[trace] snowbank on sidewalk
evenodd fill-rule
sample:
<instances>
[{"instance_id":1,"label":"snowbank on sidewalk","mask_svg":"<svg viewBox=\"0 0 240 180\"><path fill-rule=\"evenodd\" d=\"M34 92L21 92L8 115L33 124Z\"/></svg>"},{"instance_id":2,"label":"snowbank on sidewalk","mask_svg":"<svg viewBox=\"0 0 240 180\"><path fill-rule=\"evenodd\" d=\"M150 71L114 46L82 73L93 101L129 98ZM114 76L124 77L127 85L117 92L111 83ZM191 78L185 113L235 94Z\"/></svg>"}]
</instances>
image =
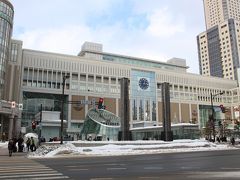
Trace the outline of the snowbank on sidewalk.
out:
<instances>
[{"instance_id":1,"label":"snowbank on sidewalk","mask_svg":"<svg viewBox=\"0 0 240 180\"><path fill-rule=\"evenodd\" d=\"M46 158L68 156L106 156L125 155L146 154L165 153L178 152L201 151L221 150L228 149L232 149L236 148L227 144L212 143L205 140L175 140L171 142L157 141L122 141L118 142L110 141L91 142L87 141L74 141L66 142L61 145L58 143L47 143L41 146L34 152L30 152L28 155L29 158Z\"/></svg>"}]
</instances>

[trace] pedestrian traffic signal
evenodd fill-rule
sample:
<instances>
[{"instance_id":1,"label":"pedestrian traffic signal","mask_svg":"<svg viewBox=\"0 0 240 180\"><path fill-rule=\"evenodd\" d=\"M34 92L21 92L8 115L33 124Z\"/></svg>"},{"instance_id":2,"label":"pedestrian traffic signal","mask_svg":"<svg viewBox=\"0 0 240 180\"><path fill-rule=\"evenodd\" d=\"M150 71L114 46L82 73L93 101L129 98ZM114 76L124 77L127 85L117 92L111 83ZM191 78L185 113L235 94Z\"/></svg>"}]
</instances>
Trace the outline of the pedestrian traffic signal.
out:
<instances>
[{"instance_id":1,"label":"pedestrian traffic signal","mask_svg":"<svg viewBox=\"0 0 240 180\"><path fill-rule=\"evenodd\" d=\"M222 112L223 113L227 112L226 111L225 107L222 105L219 106Z\"/></svg>"},{"instance_id":2,"label":"pedestrian traffic signal","mask_svg":"<svg viewBox=\"0 0 240 180\"><path fill-rule=\"evenodd\" d=\"M36 128L36 122L34 121L32 121L32 130L35 130Z\"/></svg>"},{"instance_id":3,"label":"pedestrian traffic signal","mask_svg":"<svg viewBox=\"0 0 240 180\"><path fill-rule=\"evenodd\" d=\"M103 98L99 98L98 107L98 109L103 109Z\"/></svg>"}]
</instances>

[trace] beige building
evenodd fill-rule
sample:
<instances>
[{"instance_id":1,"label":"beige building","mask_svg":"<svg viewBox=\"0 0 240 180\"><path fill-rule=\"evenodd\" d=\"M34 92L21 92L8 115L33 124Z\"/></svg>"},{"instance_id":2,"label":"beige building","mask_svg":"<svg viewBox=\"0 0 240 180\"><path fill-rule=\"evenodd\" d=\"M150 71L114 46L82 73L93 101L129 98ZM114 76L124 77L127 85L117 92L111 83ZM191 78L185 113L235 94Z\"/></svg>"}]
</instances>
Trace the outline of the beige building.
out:
<instances>
[{"instance_id":1,"label":"beige building","mask_svg":"<svg viewBox=\"0 0 240 180\"><path fill-rule=\"evenodd\" d=\"M65 117L67 121L66 133L70 135L79 134L89 109L93 107L92 100L97 102L100 97L104 98L104 104L107 110L119 116L120 114L120 79L124 77L130 79L130 127L132 131L144 131L144 129L162 127L162 116L161 83L166 82L170 83L171 115L171 120L173 125L194 125L199 129L205 126L212 112L211 105L211 94L216 94L223 92L225 94L213 97L213 106L215 110L215 115L217 119L234 119L234 113L233 108L238 105L240 94L237 81L224 79L215 77L208 77L186 72L187 67L185 62L181 58L178 62L176 58L166 63L157 61L103 52L101 44L87 42L83 46L81 51L78 56L74 56L26 49L22 49L21 82L21 97L23 105L22 126L30 128L32 120L35 114L39 112L40 103L45 111L61 111L62 85L63 77L67 75L65 87L65 101L70 103L64 105ZM228 113L221 113L219 107L221 103L229 110ZM142 85L142 78L149 82L147 86ZM83 105L82 101L89 102Z\"/></svg>"},{"instance_id":2,"label":"beige building","mask_svg":"<svg viewBox=\"0 0 240 180\"><path fill-rule=\"evenodd\" d=\"M72 136L79 135L89 109L95 107L94 102L98 102L99 98L104 98L104 104L107 110L120 117L120 79L129 78L130 94L130 127L135 139L152 138L158 139L163 124L162 101L162 94L161 89L162 83L167 82L170 86L170 112L174 138L193 138L193 130L205 128L213 111L216 126L226 120L230 123L237 118L236 114L239 113L240 91L239 84L236 80L238 75L237 70L239 66L239 25L237 15L238 9L234 10L239 1L204 1L207 26L207 31L202 33L198 36L199 62L201 75L187 73L187 67L185 59L173 58L164 63L157 60L146 59L104 52L102 44L88 42L84 43L78 55L70 55L26 49L22 49L22 41L9 39L8 47L9 51L6 67L0 70L4 76L0 77L0 91L5 92L0 104L1 128L1 135L6 132L9 137L19 134L20 130L26 129L26 132L32 131L32 123L41 110L47 114L59 114L62 109L61 104L63 98L65 103L63 108L64 114L64 134ZM44 125L45 129L42 135L47 137L53 134L59 134L59 116ZM12 24L6 24L9 20L6 15L1 17L7 26L12 28ZM227 109L226 113L221 113L220 105L224 105ZM0 4L5 3L12 7L7 0L0 0ZM39 133L41 123L35 131ZM47 116L42 122L49 120ZM215 19L215 13L220 16ZM1 90L4 86L5 91ZM63 86L64 79L66 80Z\"/></svg>"},{"instance_id":3,"label":"beige building","mask_svg":"<svg viewBox=\"0 0 240 180\"><path fill-rule=\"evenodd\" d=\"M220 24L229 19L234 19L238 21L240 21L240 1L238 0L203 0L204 4L205 15L206 29L210 29L210 28Z\"/></svg>"},{"instance_id":4,"label":"beige building","mask_svg":"<svg viewBox=\"0 0 240 180\"><path fill-rule=\"evenodd\" d=\"M239 75L238 71L240 62L240 57L239 59L240 51L240 5L239 7L240 1L238 0L204 0L205 19L206 25L206 31L201 33L197 37L198 48L199 58L199 62L200 74L207 76L211 76L222 77L228 79L237 80Z\"/></svg>"}]
</instances>

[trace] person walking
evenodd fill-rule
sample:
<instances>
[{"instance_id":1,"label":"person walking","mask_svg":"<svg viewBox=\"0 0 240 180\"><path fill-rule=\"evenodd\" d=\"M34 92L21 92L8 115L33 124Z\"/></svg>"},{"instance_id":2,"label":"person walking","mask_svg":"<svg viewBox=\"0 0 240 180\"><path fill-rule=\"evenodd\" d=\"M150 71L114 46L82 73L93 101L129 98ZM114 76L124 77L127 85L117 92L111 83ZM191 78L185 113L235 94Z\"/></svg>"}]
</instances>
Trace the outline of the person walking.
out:
<instances>
[{"instance_id":1,"label":"person walking","mask_svg":"<svg viewBox=\"0 0 240 180\"><path fill-rule=\"evenodd\" d=\"M30 144L30 146L31 152L36 151L36 147L35 142L33 138L34 137L31 137Z\"/></svg>"},{"instance_id":2,"label":"person walking","mask_svg":"<svg viewBox=\"0 0 240 180\"><path fill-rule=\"evenodd\" d=\"M26 142L27 150L29 152L31 141L31 139L29 137Z\"/></svg>"},{"instance_id":3,"label":"person walking","mask_svg":"<svg viewBox=\"0 0 240 180\"><path fill-rule=\"evenodd\" d=\"M18 152L23 152L23 146L24 148L23 144L24 140L21 135L20 138L19 136L17 143L18 141Z\"/></svg>"},{"instance_id":4,"label":"person walking","mask_svg":"<svg viewBox=\"0 0 240 180\"><path fill-rule=\"evenodd\" d=\"M11 157L13 152L14 146L15 146L13 140L14 139L10 139L8 143L8 145L9 157Z\"/></svg>"},{"instance_id":5,"label":"person walking","mask_svg":"<svg viewBox=\"0 0 240 180\"><path fill-rule=\"evenodd\" d=\"M230 140L232 145L234 146L235 144L235 139L236 138L232 137L231 140Z\"/></svg>"}]
</instances>

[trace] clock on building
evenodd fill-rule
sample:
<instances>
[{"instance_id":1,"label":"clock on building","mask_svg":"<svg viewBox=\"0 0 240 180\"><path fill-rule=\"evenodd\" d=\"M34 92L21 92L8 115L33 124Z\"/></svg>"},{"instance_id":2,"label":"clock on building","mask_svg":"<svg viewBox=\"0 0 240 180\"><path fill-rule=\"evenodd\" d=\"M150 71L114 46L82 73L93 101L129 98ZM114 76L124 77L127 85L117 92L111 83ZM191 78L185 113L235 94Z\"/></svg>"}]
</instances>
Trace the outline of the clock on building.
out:
<instances>
[{"instance_id":1,"label":"clock on building","mask_svg":"<svg viewBox=\"0 0 240 180\"><path fill-rule=\"evenodd\" d=\"M140 78L138 84L139 82L139 87L143 90L147 90L149 86L149 82L147 78Z\"/></svg>"}]
</instances>

